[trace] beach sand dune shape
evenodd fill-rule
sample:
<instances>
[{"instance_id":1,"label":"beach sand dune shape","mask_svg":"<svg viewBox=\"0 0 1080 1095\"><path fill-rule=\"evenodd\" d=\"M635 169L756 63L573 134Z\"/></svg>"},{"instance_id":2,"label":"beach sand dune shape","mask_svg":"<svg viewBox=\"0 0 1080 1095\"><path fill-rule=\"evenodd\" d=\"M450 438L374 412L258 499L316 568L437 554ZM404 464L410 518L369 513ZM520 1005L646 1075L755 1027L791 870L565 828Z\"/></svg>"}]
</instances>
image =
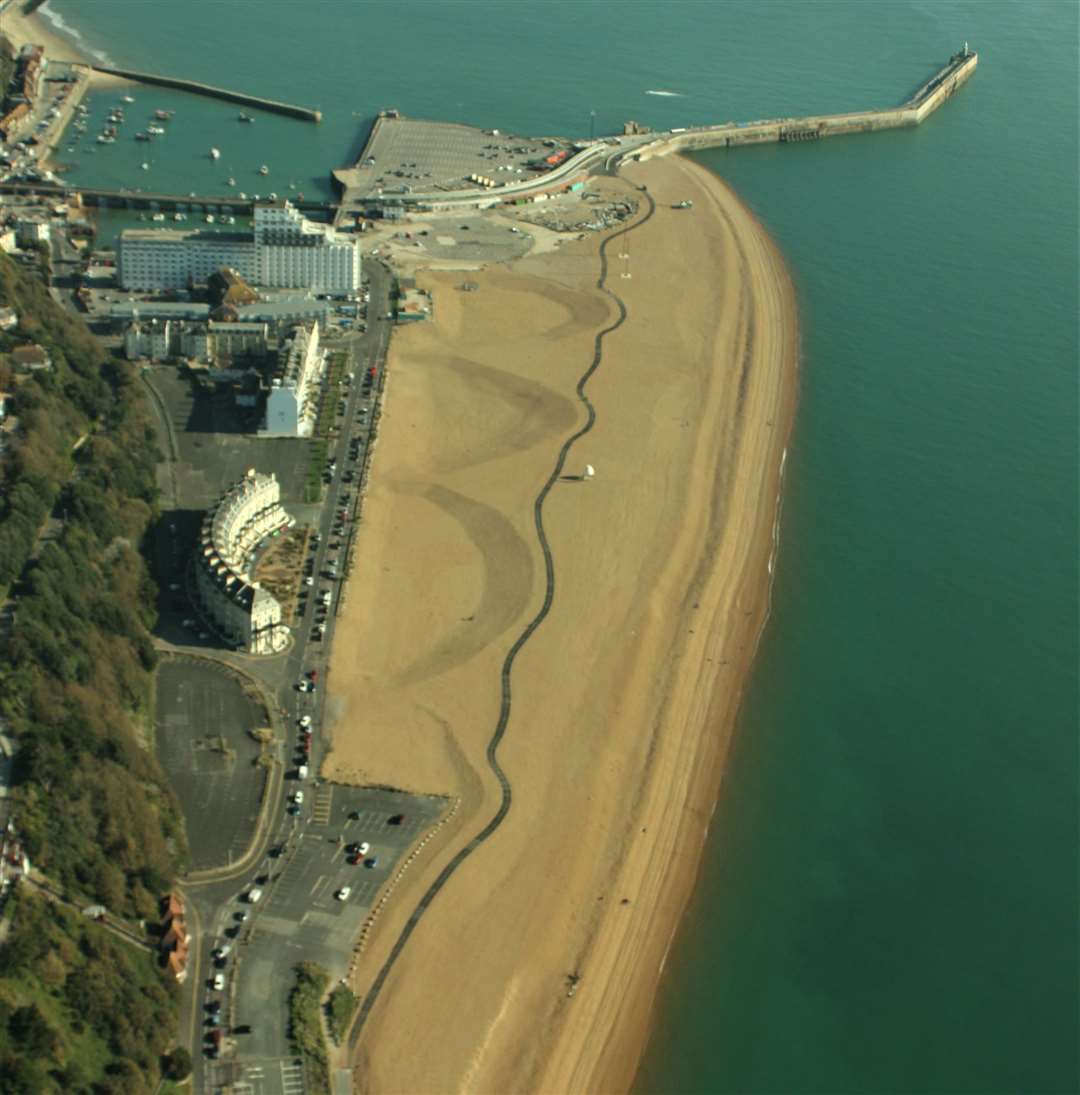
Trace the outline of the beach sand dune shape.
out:
<instances>
[{"instance_id":1,"label":"beach sand dune shape","mask_svg":"<svg viewBox=\"0 0 1080 1095\"><path fill-rule=\"evenodd\" d=\"M528 605L533 590L535 563L534 550L515 529L512 523L494 508L441 486L432 486L421 495L456 521L479 553L483 569L480 597L466 617L460 617L449 632L435 638L435 647L423 653L394 680L395 685L405 688L471 660L521 617Z\"/></svg>"},{"instance_id":2,"label":"beach sand dune shape","mask_svg":"<svg viewBox=\"0 0 1080 1095\"><path fill-rule=\"evenodd\" d=\"M460 385L459 397L474 401L483 401L490 419L482 440L474 435L445 435L441 444L441 457L431 470L445 473L466 470L528 449L555 436L569 432L578 421L579 405L569 397L556 392L542 382L517 375L507 370L460 357L430 359L429 368L448 370Z\"/></svg>"}]
</instances>

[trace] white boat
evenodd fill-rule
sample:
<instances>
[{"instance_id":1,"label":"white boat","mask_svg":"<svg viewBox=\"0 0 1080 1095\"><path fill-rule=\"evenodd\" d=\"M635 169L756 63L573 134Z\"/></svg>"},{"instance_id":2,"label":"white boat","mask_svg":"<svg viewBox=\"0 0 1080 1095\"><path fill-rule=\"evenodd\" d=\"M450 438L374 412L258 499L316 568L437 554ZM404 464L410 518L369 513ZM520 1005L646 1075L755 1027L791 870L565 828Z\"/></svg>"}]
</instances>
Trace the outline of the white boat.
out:
<instances>
[{"instance_id":1,"label":"white boat","mask_svg":"<svg viewBox=\"0 0 1080 1095\"><path fill-rule=\"evenodd\" d=\"M227 181L227 186L233 187L236 185L236 181L234 177L229 177Z\"/></svg>"},{"instance_id":2,"label":"white boat","mask_svg":"<svg viewBox=\"0 0 1080 1095\"><path fill-rule=\"evenodd\" d=\"M215 223L215 216L212 214L206 214L205 219L205 223L211 224Z\"/></svg>"},{"instance_id":3,"label":"white boat","mask_svg":"<svg viewBox=\"0 0 1080 1095\"><path fill-rule=\"evenodd\" d=\"M165 219L165 214L161 212L157 212L152 215L151 220L155 222L163 222Z\"/></svg>"},{"instance_id":4,"label":"white boat","mask_svg":"<svg viewBox=\"0 0 1080 1095\"><path fill-rule=\"evenodd\" d=\"M220 152L218 148L212 147L209 153L211 159L216 160L220 158Z\"/></svg>"},{"instance_id":5,"label":"white boat","mask_svg":"<svg viewBox=\"0 0 1080 1095\"><path fill-rule=\"evenodd\" d=\"M264 164L259 167L259 174L263 176L268 175L269 171L268 166Z\"/></svg>"},{"instance_id":6,"label":"white boat","mask_svg":"<svg viewBox=\"0 0 1080 1095\"><path fill-rule=\"evenodd\" d=\"M272 201L276 201L278 196L277 196L276 192L270 192L268 196L268 200Z\"/></svg>"},{"instance_id":7,"label":"white boat","mask_svg":"<svg viewBox=\"0 0 1080 1095\"><path fill-rule=\"evenodd\" d=\"M173 216L173 220L176 222L182 221L184 218L184 214L177 212Z\"/></svg>"},{"instance_id":8,"label":"white boat","mask_svg":"<svg viewBox=\"0 0 1080 1095\"><path fill-rule=\"evenodd\" d=\"M148 133L156 135L163 135L166 131L163 127L151 124L147 128Z\"/></svg>"},{"instance_id":9,"label":"white boat","mask_svg":"<svg viewBox=\"0 0 1080 1095\"><path fill-rule=\"evenodd\" d=\"M150 164L144 161L141 165L141 169L144 170L149 170Z\"/></svg>"},{"instance_id":10,"label":"white boat","mask_svg":"<svg viewBox=\"0 0 1080 1095\"><path fill-rule=\"evenodd\" d=\"M130 104L135 102L135 100L132 96L128 95L124 95L122 98L122 102Z\"/></svg>"}]
</instances>

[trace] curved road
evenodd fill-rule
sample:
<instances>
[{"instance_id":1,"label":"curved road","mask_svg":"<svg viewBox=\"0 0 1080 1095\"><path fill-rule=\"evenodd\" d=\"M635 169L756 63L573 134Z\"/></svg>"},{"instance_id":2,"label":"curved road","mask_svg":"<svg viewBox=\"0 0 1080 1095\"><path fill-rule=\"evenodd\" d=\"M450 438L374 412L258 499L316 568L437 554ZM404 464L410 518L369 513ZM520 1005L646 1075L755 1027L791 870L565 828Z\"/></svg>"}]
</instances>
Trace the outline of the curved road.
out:
<instances>
[{"instance_id":1,"label":"curved road","mask_svg":"<svg viewBox=\"0 0 1080 1095\"><path fill-rule=\"evenodd\" d=\"M587 410L587 420L581 428L567 438L560 450L554 468L534 501L534 519L538 539L544 559L546 584L544 602L507 652L501 671L501 703L499 717L486 751L487 760L500 785L502 797L498 810L484 828L457 852L438 875L412 912L359 1009L349 1037L350 1050L355 1049L362 1029L394 965L424 913L461 864L499 828L512 806L512 785L497 761L496 752L508 726L512 706L511 672L518 654L549 613L554 600L555 582L553 559L543 524L543 506L548 495L561 476L570 450L575 442L591 430L596 420L596 410L585 393L585 386L601 364L603 338L625 323L628 312L625 303L605 285L608 269L606 250L613 241L646 223L655 213L655 203L648 191L642 191L649 210L639 221L605 238L600 247L601 270L596 286L608 295L617 306L618 316L614 323L596 333L593 360L576 385L576 394Z\"/></svg>"}]
</instances>

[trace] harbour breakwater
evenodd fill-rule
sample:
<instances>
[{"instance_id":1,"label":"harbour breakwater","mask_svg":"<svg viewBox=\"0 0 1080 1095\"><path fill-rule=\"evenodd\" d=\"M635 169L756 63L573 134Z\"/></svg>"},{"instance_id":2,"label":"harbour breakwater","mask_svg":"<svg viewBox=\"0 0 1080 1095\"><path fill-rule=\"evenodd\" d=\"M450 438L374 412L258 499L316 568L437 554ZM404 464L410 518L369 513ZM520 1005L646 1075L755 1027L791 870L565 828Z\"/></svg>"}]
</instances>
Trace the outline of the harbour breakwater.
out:
<instances>
[{"instance_id":1,"label":"harbour breakwater","mask_svg":"<svg viewBox=\"0 0 1080 1095\"><path fill-rule=\"evenodd\" d=\"M273 100L180 78L107 66L96 65L92 68L97 72L145 84L170 88L214 98L250 107L317 123L322 120L322 113L315 109Z\"/></svg>"},{"instance_id":2,"label":"harbour breakwater","mask_svg":"<svg viewBox=\"0 0 1080 1095\"><path fill-rule=\"evenodd\" d=\"M670 153L765 143L795 143L828 137L871 132L894 128L917 126L946 101L973 74L978 63L978 53L968 50L966 42L964 48L949 59L948 63L921 86L908 101L897 108L795 118L776 119L673 130L656 135L654 140L632 151L632 155L642 159Z\"/></svg>"}]
</instances>

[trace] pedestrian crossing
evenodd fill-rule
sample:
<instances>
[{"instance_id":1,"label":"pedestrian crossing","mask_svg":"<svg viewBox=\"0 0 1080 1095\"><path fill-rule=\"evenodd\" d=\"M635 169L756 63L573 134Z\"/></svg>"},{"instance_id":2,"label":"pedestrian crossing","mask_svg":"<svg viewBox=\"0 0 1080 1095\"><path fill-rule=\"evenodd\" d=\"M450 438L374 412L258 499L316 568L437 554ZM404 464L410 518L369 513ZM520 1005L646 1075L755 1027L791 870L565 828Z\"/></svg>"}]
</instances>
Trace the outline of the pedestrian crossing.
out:
<instances>
[{"instance_id":1,"label":"pedestrian crossing","mask_svg":"<svg viewBox=\"0 0 1080 1095\"><path fill-rule=\"evenodd\" d=\"M333 785L323 785L316 790L311 819L313 823L325 825L330 822L333 792Z\"/></svg>"}]
</instances>

